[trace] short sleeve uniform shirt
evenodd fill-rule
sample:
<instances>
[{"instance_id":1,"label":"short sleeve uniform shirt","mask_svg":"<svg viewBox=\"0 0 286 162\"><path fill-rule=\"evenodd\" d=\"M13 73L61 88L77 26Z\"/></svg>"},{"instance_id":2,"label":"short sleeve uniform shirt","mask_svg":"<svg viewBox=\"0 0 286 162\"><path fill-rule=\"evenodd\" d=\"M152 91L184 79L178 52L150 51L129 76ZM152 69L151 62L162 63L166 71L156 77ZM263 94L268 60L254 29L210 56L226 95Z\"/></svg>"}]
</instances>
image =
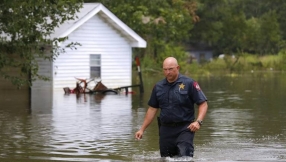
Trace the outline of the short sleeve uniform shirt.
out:
<instances>
[{"instance_id":1,"label":"short sleeve uniform shirt","mask_svg":"<svg viewBox=\"0 0 286 162\"><path fill-rule=\"evenodd\" d=\"M165 78L157 83L156 84L153 89L149 100L148 105L152 107L161 109L160 116L161 122L166 123L193 121L195 117L194 116L194 104L198 105L203 102L207 100L198 83L192 79L180 74L178 78L175 82L169 83Z\"/></svg>"}]
</instances>

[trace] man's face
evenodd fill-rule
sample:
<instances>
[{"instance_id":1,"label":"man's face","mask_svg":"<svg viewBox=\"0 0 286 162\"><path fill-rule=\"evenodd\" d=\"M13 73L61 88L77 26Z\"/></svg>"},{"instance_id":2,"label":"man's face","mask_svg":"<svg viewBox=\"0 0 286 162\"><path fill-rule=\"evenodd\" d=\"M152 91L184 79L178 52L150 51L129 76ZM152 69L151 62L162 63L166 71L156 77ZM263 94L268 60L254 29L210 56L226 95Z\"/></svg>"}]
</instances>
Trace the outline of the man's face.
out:
<instances>
[{"instance_id":1,"label":"man's face","mask_svg":"<svg viewBox=\"0 0 286 162\"><path fill-rule=\"evenodd\" d=\"M168 82L172 82L176 81L177 78L179 73L179 67L178 65L170 64L164 64L163 67L164 74L166 78L168 81Z\"/></svg>"}]
</instances>

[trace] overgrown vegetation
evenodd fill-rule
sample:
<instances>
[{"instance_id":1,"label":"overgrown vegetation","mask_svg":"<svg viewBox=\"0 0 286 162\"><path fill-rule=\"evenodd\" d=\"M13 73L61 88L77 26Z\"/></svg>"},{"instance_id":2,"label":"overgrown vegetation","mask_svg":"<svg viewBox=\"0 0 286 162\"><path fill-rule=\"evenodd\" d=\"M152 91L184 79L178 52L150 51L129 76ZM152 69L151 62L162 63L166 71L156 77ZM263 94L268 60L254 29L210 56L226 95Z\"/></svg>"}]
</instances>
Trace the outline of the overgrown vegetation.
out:
<instances>
[{"instance_id":1,"label":"overgrown vegetation","mask_svg":"<svg viewBox=\"0 0 286 162\"><path fill-rule=\"evenodd\" d=\"M179 58L179 63L181 67L181 73L189 75L190 74L210 75L218 72L222 72L229 74L236 74L243 73L247 71L249 72L262 71L286 71L286 51L280 51L278 55L266 55L262 56L249 54L247 53L242 53L238 55L226 55L222 58L215 58L211 61L200 64L196 62L187 63L187 57L183 58ZM142 68L144 71L144 73L162 73L162 62L164 57L160 59L160 62L157 62L153 59L145 57L143 60ZM173 53L173 49L168 52ZM171 54L167 56L172 56L177 57Z\"/></svg>"},{"instance_id":2,"label":"overgrown vegetation","mask_svg":"<svg viewBox=\"0 0 286 162\"><path fill-rule=\"evenodd\" d=\"M206 69L209 71L218 71L224 69L228 71L230 73L240 73L246 71L284 71L286 70L285 66L286 64L285 59L286 53L283 51L276 55L268 55L262 56L254 55L246 53L243 53L237 57L237 56L226 55L224 58L217 58L208 63L202 65L202 68Z\"/></svg>"}]
</instances>

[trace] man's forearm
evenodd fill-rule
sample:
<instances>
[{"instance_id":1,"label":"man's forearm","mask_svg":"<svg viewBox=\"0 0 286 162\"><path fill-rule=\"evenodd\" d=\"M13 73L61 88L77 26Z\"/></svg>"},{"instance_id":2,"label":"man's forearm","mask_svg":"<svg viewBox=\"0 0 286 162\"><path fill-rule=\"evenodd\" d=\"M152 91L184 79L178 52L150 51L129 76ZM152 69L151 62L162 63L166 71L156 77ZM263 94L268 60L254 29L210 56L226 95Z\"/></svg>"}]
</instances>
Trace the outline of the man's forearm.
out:
<instances>
[{"instance_id":1,"label":"man's forearm","mask_svg":"<svg viewBox=\"0 0 286 162\"><path fill-rule=\"evenodd\" d=\"M140 129L141 130L143 131L150 125L154 118L158 110L157 108L149 107L145 116L144 121Z\"/></svg>"},{"instance_id":2,"label":"man's forearm","mask_svg":"<svg viewBox=\"0 0 286 162\"><path fill-rule=\"evenodd\" d=\"M208 106L207 102L206 101L204 102L199 105L198 112L197 120L203 120L207 112Z\"/></svg>"}]
</instances>

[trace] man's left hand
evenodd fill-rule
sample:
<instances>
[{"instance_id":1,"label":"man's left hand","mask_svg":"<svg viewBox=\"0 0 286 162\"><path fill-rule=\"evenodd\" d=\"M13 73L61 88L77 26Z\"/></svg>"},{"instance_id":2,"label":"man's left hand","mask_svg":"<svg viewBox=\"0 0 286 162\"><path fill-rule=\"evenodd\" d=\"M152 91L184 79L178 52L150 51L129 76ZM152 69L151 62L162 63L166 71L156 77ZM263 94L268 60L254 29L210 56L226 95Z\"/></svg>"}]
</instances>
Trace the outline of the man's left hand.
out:
<instances>
[{"instance_id":1,"label":"man's left hand","mask_svg":"<svg viewBox=\"0 0 286 162\"><path fill-rule=\"evenodd\" d=\"M187 128L191 130L189 131L195 132L200 129L200 124L196 121L194 122L192 122Z\"/></svg>"}]
</instances>

